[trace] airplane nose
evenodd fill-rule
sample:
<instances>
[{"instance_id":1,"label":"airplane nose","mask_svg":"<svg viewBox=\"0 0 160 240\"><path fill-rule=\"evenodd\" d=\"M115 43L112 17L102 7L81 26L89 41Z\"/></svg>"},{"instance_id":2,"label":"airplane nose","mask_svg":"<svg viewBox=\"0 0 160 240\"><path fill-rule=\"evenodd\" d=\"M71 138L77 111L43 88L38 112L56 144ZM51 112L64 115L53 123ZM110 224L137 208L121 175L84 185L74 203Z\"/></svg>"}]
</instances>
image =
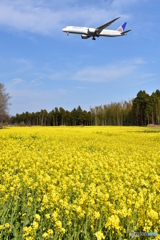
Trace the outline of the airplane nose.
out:
<instances>
[{"instance_id":1,"label":"airplane nose","mask_svg":"<svg viewBox=\"0 0 160 240\"><path fill-rule=\"evenodd\" d=\"M63 28L62 31L65 32L65 28Z\"/></svg>"}]
</instances>

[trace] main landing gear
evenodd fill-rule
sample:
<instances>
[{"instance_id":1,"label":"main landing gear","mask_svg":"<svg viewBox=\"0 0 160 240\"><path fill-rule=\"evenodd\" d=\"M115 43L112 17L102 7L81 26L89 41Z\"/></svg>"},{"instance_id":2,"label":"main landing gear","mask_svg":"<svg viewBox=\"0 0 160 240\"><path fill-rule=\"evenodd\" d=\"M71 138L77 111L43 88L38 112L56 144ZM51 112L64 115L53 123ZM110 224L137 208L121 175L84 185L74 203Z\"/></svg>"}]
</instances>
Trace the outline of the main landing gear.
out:
<instances>
[{"instance_id":1,"label":"main landing gear","mask_svg":"<svg viewBox=\"0 0 160 240\"><path fill-rule=\"evenodd\" d=\"M92 40L96 40L95 36L94 38L93 36Z\"/></svg>"}]
</instances>

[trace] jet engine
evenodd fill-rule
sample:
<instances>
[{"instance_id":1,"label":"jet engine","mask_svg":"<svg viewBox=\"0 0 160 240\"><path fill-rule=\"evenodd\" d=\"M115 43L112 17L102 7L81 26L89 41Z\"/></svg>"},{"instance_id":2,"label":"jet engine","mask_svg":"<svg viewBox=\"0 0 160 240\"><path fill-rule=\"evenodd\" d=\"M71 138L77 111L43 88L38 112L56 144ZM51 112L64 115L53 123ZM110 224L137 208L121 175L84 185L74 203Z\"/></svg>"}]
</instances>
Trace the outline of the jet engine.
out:
<instances>
[{"instance_id":1,"label":"jet engine","mask_svg":"<svg viewBox=\"0 0 160 240\"><path fill-rule=\"evenodd\" d=\"M84 34L82 34L81 37L83 39L88 39L88 36Z\"/></svg>"}]
</instances>

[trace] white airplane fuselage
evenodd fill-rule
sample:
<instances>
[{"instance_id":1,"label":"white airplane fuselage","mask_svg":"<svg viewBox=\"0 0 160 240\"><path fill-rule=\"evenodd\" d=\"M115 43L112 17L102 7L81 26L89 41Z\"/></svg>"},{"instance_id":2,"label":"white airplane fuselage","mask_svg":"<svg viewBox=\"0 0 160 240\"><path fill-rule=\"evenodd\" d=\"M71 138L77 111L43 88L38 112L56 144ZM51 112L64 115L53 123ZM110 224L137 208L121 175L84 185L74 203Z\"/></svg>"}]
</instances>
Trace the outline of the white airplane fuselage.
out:
<instances>
[{"instance_id":1,"label":"white airplane fuselage","mask_svg":"<svg viewBox=\"0 0 160 240\"><path fill-rule=\"evenodd\" d=\"M98 37L100 36L113 37L122 36L121 32L120 32L116 30L108 30L104 29L99 33L96 32L96 28L79 27L77 26L68 26L62 29L62 31L67 33L68 36L69 33L76 34L82 34L82 39L84 36L84 39L86 34L86 38L90 36L91 37L96 37L94 36Z\"/></svg>"}]
</instances>

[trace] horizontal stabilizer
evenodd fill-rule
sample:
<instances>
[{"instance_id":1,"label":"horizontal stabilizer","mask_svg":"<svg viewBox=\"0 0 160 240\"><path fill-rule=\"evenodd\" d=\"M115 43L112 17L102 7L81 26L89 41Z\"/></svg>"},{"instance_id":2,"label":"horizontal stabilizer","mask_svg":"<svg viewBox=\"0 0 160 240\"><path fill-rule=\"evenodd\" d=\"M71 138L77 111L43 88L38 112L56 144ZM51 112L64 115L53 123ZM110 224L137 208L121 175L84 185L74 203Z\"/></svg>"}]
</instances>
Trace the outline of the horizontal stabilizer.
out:
<instances>
[{"instance_id":1,"label":"horizontal stabilizer","mask_svg":"<svg viewBox=\"0 0 160 240\"><path fill-rule=\"evenodd\" d=\"M127 30L123 32L122 31L121 35L125 35L132 30Z\"/></svg>"}]
</instances>

